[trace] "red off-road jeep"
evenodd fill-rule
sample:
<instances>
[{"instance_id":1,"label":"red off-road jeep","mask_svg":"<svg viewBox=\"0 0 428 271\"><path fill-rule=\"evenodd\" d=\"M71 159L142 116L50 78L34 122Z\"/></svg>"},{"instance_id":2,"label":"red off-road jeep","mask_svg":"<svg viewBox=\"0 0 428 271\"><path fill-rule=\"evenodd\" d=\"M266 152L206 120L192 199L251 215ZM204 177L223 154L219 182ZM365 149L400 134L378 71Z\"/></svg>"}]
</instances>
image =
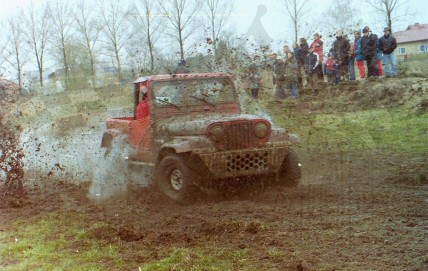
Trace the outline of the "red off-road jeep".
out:
<instances>
[{"instance_id":1,"label":"red off-road jeep","mask_svg":"<svg viewBox=\"0 0 428 271\"><path fill-rule=\"evenodd\" d=\"M127 134L127 141L134 151L129 157L128 163L152 170L150 183L154 184L167 196L176 201L184 201L192 197L195 192L218 192L228 187L239 188L250 184L296 186L301 179L301 171L297 154L290 148L300 139L283 128L274 128L267 119L256 115L242 114L237 93L232 75L224 73L208 73L206 74L187 74L157 75L138 78L134 83L134 116L107 119L107 131L103 134L102 146L109 148L114 137L121 134ZM147 89L147 97L150 113L148 117L137 120L137 106L141 98L140 89Z\"/></svg>"}]
</instances>

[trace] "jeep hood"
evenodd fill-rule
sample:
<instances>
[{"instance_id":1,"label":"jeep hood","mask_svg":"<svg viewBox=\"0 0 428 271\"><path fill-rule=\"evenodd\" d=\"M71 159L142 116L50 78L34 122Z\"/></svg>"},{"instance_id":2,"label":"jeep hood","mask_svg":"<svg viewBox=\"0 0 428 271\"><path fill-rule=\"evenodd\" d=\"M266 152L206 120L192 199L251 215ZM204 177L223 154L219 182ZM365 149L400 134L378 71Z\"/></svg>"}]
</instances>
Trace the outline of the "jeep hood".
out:
<instances>
[{"instance_id":1,"label":"jeep hood","mask_svg":"<svg viewBox=\"0 0 428 271\"><path fill-rule=\"evenodd\" d=\"M246 120L265 119L259 116L246 114L214 114L216 113L208 115L196 115L176 116L157 121L156 126L158 132L165 135L169 134L175 136L188 136L199 135L204 134L208 126L213 123L232 121L241 120Z\"/></svg>"}]
</instances>

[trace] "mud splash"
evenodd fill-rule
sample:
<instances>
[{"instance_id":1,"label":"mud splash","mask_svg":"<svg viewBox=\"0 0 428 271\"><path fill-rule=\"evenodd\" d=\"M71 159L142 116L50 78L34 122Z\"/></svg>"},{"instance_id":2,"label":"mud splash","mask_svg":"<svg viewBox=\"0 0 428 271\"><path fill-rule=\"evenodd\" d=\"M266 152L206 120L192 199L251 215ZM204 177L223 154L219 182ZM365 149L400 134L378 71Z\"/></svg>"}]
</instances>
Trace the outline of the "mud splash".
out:
<instances>
[{"instance_id":1,"label":"mud splash","mask_svg":"<svg viewBox=\"0 0 428 271\"><path fill-rule=\"evenodd\" d=\"M92 183L88 191L88 197L93 200L104 200L114 196L126 194L129 181L130 182L133 175L128 168L126 159L130 153L125 144L118 143L127 140L123 138L118 140L111 151L107 154L105 149L100 147L102 134L104 128L101 122L99 126L91 127L85 127L75 128L72 133L59 136L52 131L51 127L56 126L49 123L37 129L26 129L22 134L20 140L24 146L26 181L29 186L36 185L48 190L55 182L62 181L77 184L84 182L88 182ZM138 176L139 183L146 184L145 180Z\"/></svg>"},{"instance_id":2,"label":"mud splash","mask_svg":"<svg viewBox=\"0 0 428 271\"><path fill-rule=\"evenodd\" d=\"M5 193L11 193L15 190L23 190L24 166L23 157L24 159L24 154L23 150L16 139L16 134L19 133L19 129L15 132L11 129L3 126L0 121L0 126L1 130L0 135L0 180L4 178Z\"/></svg>"}]
</instances>

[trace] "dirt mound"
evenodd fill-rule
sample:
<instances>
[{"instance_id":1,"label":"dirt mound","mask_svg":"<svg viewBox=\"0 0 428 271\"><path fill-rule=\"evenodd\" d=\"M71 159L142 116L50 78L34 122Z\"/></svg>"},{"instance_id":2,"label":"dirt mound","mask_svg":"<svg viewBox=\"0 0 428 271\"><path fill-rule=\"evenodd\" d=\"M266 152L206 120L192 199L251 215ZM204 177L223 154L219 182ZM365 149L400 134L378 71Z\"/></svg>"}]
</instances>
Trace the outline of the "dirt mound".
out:
<instances>
[{"instance_id":1,"label":"dirt mound","mask_svg":"<svg viewBox=\"0 0 428 271\"><path fill-rule=\"evenodd\" d=\"M324 105L327 104L335 109L342 111L352 111L369 109L374 108L387 108L399 106L406 106L416 113L421 114L428 112L428 78L412 77L410 78L390 78L370 79L362 81L355 81L343 82L336 86L327 86L322 93L320 99L324 101Z\"/></svg>"}]
</instances>

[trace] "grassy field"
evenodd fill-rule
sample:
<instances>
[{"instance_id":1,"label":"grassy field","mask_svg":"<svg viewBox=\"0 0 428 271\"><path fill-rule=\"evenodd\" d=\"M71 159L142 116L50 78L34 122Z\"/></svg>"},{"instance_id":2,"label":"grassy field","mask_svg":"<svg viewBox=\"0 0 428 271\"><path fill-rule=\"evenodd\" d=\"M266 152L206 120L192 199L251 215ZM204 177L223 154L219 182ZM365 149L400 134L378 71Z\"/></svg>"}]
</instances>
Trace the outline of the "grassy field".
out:
<instances>
[{"instance_id":1,"label":"grassy field","mask_svg":"<svg viewBox=\"0 0 428 271\"><path fill-rule=\"evenodd\" d=\"M428 61L428 54L426 53L422 53L424 54L410 55L407 61L404 60L404 55L398 56L396 57L397 63L397 69L400 75L401 74L405 74L409 75L417 73L422 74L428 74L428 67L426 64Z\"/></svg>"},{"instance_id":2,"label":"grassy field","mask_svg":"<svg viewBox=\"0 0 428 271\"><path fill-rule=\"evenodd\" d=\"M416 153L425 152L428 145L428 137L424 136L428 133L428 127L427 123L428 115L427 113L419 115L409 112L408 108L400 107L390 109L376 109L353 112L349 112L330 114L315 113L311 114L292 113L286 114L280 114L277 112L272 112L275 117L275 121L279 127L287 127L293 132L301 136L303 140L303 144L305 148L318 148L333 151L358 151L372 149L387 149L395 152Z\"/></svg>"}]
</instances>

